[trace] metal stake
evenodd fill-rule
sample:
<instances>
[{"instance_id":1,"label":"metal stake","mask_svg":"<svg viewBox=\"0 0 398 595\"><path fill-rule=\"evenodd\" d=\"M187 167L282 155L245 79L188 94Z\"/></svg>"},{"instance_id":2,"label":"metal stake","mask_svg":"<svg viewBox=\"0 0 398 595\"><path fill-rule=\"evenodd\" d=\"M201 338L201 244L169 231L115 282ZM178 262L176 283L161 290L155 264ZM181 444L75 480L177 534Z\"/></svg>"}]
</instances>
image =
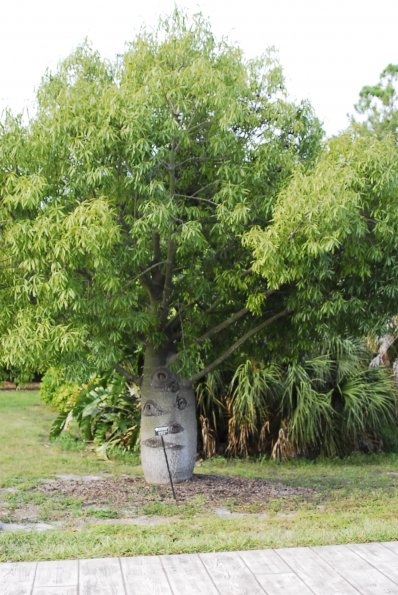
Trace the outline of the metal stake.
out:
<instances>
[{"instance_id":1,"label":"metal stake","mask_svg":"<svg viewBox=\"0 0 398 595\"><path fill-rule=\"evenodd\" d=\"M175 492L171 474L167 455L163 435L161 435L161 439L164 453L167 467L168 472L171 486L172 490L173 496L177 504L177 500Z\"/></svg>"}]
</instances>

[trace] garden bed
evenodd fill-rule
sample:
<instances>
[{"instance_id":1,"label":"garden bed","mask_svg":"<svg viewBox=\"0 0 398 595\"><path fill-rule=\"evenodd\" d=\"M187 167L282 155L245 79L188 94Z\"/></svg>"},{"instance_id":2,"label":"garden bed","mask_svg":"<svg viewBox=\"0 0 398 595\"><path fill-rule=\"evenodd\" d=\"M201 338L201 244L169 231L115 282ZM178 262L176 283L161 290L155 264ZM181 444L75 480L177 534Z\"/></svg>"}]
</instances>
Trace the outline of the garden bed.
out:
<instances>
[{"instance_id":1,"label":"garden bed","mask_svg":"<svg viewBox=\"0 0 398 595\"><path fill-rule=\"evenodd\" d=\"M138 507L151 503L171 500L171 489L169 485L156 486L147 484L142 477L122 477L114 478L110 477L88 476L62 476L54 480L47 480L37 488L39 492L49 496L53 495L76 498L81 501L83 505L106 505L120 508L134 505ZM260 479L251 479L212 474L195 474L192 480L176 484L175 489L178 501L188 503L200 496L209 508L214 508L231 501L237 506L256 503L261 504L277 498L286 498L294 496L305 497L314 495L315 491L309 488L291 487L278 483Z\"/></svg>"}]
</instances>

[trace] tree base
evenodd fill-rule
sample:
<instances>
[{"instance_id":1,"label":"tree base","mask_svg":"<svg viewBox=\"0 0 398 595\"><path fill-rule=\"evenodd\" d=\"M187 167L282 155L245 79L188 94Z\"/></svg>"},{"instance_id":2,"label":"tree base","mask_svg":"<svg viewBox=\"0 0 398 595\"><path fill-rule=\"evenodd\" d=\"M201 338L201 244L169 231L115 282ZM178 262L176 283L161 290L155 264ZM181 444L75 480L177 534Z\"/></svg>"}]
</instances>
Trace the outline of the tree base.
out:
<instances>
[{"instance_id":1,"label":"tree base","mask_svg":"<svg viewBox=\"0 0 398 595\"><path fill-rule=\"evenodd\" d=\"M146 481L151 484L168 484L170 481L165 454L166 453L171 476L174 483L191 480L196 459L197 441L197 433L195 396L191 382L175 377L167 368L162 367L154 370L149 382L144 382L142 393L141 442L141 460ZM163 436L165 450L163 450L162 437L155 434L158 427L167 428L168 433Z\"/></svg>"}]
</instances>

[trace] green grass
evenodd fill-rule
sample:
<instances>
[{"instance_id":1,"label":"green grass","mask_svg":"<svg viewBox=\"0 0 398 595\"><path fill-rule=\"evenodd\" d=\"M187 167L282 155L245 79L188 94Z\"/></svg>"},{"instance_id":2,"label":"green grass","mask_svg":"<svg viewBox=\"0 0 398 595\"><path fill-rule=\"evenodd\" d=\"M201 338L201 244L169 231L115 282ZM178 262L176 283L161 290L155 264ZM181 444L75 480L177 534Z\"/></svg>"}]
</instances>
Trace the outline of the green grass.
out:
<instances>
[{"instance_id":1,"label":"green grass","mask_svg":"<svg viewBox=\"0 0 398 595\"><path fill-rule=\"evenodd\" d=\"M217 458L197 464L197 472L257 477L289 485L315 488L316 492L311 498L293 497L269 501L264 507L254 504L243 507L232 501L225 501L225 507L231 511L245 511L245 516L220 517L206 507L202 497L185 504L146 503L139 512L149 518L153 515L163 517L161 524L144 526L111 523L110 519L119 517L116 509L91 507L82 511L79 500L58 495L44 496L31 490L43 479L53 477L59 473L84 474L142 474L134 458L122 457L110 462L102 461L76 441L67 437L52 444L47 438L53 414L41 404L35 392L0 393L0 441L1 447L0 470L0 488L17 488L17 492L2 492L0 496L9 506L2 520L13 520L13 515L22 503L40 508L39 520L78 518L90 519L97 524L83 524L80 530L67 525L44 532L0 532L0 560L34 560L105 556L213 551L335 543L360 542L396 539L398 534L398 455L359 455L344 459L293 462L281 465L267 461L233 461Z\"/></svg>"},{"instance_id":2,"label":"green grass","mask_svg":"<svg viewBox=\"0 0 398 595\"><path fill-rule=\"evenodd\" d=\"M88 515L96 518L103 519L112 519L119 518L120 516L119 511L114 509L106 508L88 508L86 512L87 514Z\"/></svg>"},{"instance_id":3,"label":"green grass","mask_svg":"<svg viewBox=\"0 0 398 595\"><path fill-rule=\"evenodd\" d=\"M97 458L95 454L81 448L81 444L67 437L52 444L49 439L49 430L54 414L50 411L40 402L38 393L32 392L0 392L0 440L1 448L0 471L0 488L21 486L34 483L39 479L54 477L55 473L64 474L93 474L104 473L123 474L127 473L142 474L139 465L132 465L125 461L103 461Z\"/></svg>"}]
</instances>

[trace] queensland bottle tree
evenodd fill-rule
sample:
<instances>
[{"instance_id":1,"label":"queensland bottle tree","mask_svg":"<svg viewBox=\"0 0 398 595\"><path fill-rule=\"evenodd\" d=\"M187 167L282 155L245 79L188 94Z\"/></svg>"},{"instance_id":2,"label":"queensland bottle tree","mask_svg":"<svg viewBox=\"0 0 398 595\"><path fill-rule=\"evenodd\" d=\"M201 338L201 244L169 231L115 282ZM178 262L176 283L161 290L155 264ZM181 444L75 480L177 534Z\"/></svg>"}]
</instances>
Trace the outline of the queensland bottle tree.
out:
<instances>
[{"instance_id":1,"label":"queensland bottle tree","mask_svg":"<svg viewBox=\"0 0 398 595\"><path fill-rule=\"evenodd\" d=\"M321 129L308 103L293 104L286 97L281 69L272 51L257 60L246 60L238 47L215 39L207 22L200 16L190 19L177 11L153 33L142 32L115 64L108 63L84 44L53 73L46 74L39 89L35 114L27 122L8 116L2 123L0 156L2 273L1 359L5 366L26 370L42 370L60 362L71 370L83 366L124 370L127 362L133 362L141 389L142 424L141 451L146 479L152 483L168 481L164 459L154 427L166 425L170 434L164 437L175 482L191 477L196 451L196 428L193 386L198 380L251 347L264 350L281 338L277 320L289 327L285 289L270 290L267 280L251 270L252 254L240 239L253 226L268 226L274 202L299 163L306 170L320 149Z\"/></svg>"}]
</instances>

